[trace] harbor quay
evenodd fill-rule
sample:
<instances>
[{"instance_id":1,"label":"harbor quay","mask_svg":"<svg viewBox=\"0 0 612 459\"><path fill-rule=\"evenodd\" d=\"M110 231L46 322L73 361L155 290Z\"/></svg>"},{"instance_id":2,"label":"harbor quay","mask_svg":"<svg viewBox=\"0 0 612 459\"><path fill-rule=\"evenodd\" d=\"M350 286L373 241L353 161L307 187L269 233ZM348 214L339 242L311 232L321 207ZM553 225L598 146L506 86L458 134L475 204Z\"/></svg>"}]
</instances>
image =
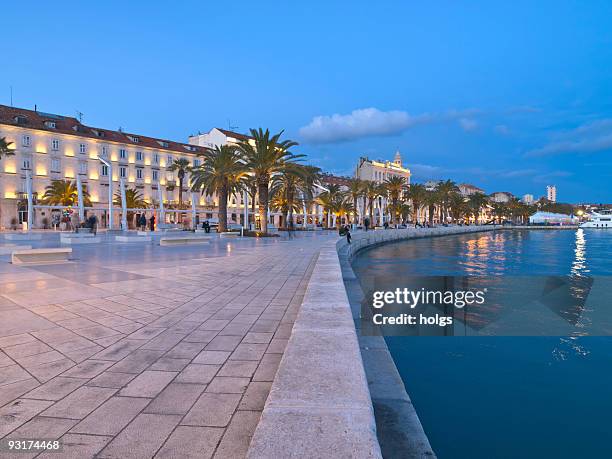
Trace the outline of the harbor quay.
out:
<instances>
[{"instance_id":1,"label":"harbor quay","mask_svg":"<svg viewBox=\"0 0 612 459\"><path fill-rule=\"evenodd\" d=\"M9 254L0 256L0 442L39 439L58 442L59 455L49 450L41 456L86 458L209 457L381 457L380 424L373 407L380 405L379 381L371 376L362 338L357 331L343 279L342 260L346 260L346 241L334 232L312 231L289 237L224 239L214 236L207 245L164 247L155 242L141 244L119 243L106 233L99 244L75 245L67 263L11 264ZM398 239L477 231L478 226L420 229L355 231L351 250ZM60 234L47 232L29 243L35 248L58 246ZM428 444L421 428L414 438L427 450ZM405 395L401 380L391 384ZM3 448L1 457L12 457Z\"/></svg>"}]
</instances>

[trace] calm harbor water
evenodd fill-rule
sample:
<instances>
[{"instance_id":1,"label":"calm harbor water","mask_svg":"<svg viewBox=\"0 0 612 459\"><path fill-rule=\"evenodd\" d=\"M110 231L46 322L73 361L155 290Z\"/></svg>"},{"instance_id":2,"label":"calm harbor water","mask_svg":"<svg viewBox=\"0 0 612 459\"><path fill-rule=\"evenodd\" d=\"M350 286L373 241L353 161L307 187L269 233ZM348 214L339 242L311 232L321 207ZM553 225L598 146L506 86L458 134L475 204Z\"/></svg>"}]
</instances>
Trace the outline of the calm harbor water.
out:
<instances>
[{"instance_id":1,"label":"calm harbor water","mask_svg":"<svg viewBox=\"0 0 612 459\"><path fill-rule=\"evenodd\" d=\"M610 457L609 435L611 431L609 417L612 413L612 336L480 336L476 337L406 336L386 337L388 345L434 450L440 458L545 458ZM612 273L612 232L597 230L523 231L503 231L407 241L373 248L358 255L352 266L362 285L370 287L376 279L391 279L401 287L401 279L416 276L478 276L482 278L502 276L517 279L557 276L608 281ZM570 311L577 317L568 318L564 311L555 311L551 316L560 321L585 322L584 334L603 334L601 329L587 325L597 322L607 308L612 309L612 292L599 288L583 309Z\"/></svg>"}]
</instances>

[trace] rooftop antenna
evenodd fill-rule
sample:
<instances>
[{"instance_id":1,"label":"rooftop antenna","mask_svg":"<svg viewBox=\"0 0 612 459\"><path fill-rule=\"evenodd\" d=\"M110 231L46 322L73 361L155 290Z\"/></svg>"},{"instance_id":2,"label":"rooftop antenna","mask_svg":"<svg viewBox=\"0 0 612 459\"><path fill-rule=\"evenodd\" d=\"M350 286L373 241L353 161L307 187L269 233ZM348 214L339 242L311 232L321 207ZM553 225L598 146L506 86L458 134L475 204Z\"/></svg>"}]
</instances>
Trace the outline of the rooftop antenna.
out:
<instances>
[{"instance_id":1,"label":"rooftop antenna","mask_svg":"<svg viewBox=\"0 0 612 459\"><path fill-rule=\"evenodd\" d=\"M83 116L84 114L78 110L76 111L77 117L80 123L82 123Z\"/></svg>"},{"instance_id":2,"label":"rooftop antenna","mask_svg":"<svg viewBox=\"0 0 612 459\"><path fill-rule=\"evenodd\" d=\"M228 130L233 131L240 128L238 127L240 126L232 126L231 121L230 119L226 120L228 121Z\"/></svg>"}]
</instances>

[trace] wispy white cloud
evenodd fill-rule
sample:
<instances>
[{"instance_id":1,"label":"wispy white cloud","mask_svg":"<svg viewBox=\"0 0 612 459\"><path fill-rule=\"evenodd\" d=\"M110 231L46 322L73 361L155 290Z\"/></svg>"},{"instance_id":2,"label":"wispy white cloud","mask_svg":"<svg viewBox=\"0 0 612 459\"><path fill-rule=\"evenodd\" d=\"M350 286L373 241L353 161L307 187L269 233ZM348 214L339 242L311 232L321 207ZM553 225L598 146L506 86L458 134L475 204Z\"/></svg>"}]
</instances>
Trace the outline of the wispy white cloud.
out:
<instances>
[{"instance_id":1,"label":"wispy white cloud","mask_svg":"<svg viewBox=\"0 0 612 459\"><path fill-rule=\"evenodd\" d=\"M466 132L473 131L478 127L478 123L474 119L462 117L458 121L461 128Z\"/></svg>"},{"instance_id":2,"label":"wispy white cloud","mask_svg":"<svg viewBox=\"0 0 612 459\"><path fill-rule=\"evenodd\" d=\"M527 152L525 156L547 156L571 153L595 153L605 151L612 151L612 119L603 119L590 122L582 125L574 129L556 134L553 140L547 144L539 148L533 149Z\"/></svg>"},{"instance_id":3,"label":"wispy white cloud","mask_svg":"<svg viewBox=\"0 0 612 459\"><path fill-rule=\"evenodd\" d=\"M417 115L412 115L405 111L396 110L384 111L372 107L354 110L348 114L323 115L314 117L309 124L300 128L299 134L305 142L323 144L350 141L366 137L397 135L417 125L448 121L454 119L465 118L468 127L475 122L465 116L478 113L474 110L459 111L455 110L442 113L425 113Z\"/></svg>"},{"instance_id":4,"label":"wispy white cloud","mask_svg":"<svg viewBox=\"0 0 612 459\"><path fill-rule=\"evenodd\" d=\"M495 125L494 131L495 129L495 132L502 135L506 135L510 134L510 130L507 125L501 124L496 126Z\"/></svg>"}]
</instances>

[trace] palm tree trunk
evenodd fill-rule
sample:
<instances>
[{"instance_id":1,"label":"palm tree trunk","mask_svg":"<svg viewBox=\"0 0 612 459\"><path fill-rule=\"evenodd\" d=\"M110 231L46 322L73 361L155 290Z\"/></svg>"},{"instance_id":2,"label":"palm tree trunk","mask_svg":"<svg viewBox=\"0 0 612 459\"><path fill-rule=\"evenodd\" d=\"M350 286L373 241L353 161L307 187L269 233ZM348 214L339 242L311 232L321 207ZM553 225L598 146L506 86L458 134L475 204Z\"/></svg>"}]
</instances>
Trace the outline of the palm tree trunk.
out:
<instances>
[{"instance_id":1,"label":"palm tree trunk","mask_svg":"<svg viewBox=\"0 0 612 459\"><path fill-rule=\"evenodd\" d=\"M220 232L227 232L227 211L228 191L227 184L223 184L219 190L219 201L218 230Z\"/></svg>"},{"instance_id":2,"label":"palm tree trunk","mask_svg":"<svg viewBox=\"0 0 612 459\"><path fill-rule=\"evenodd\" d=\"M269 181L265 178L260 180L258 185L259 193L259 215L261 228L261 232L267 235L268 225L267 216L269 195L268 184Z\"/></svg>"}]
</instances>

